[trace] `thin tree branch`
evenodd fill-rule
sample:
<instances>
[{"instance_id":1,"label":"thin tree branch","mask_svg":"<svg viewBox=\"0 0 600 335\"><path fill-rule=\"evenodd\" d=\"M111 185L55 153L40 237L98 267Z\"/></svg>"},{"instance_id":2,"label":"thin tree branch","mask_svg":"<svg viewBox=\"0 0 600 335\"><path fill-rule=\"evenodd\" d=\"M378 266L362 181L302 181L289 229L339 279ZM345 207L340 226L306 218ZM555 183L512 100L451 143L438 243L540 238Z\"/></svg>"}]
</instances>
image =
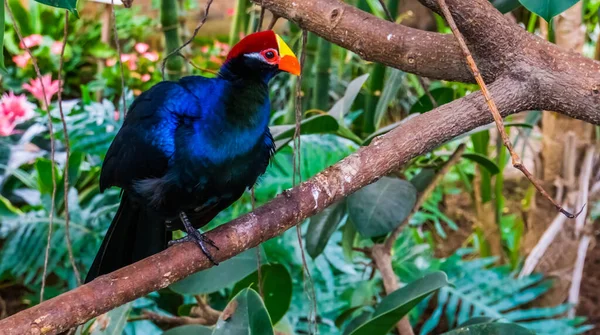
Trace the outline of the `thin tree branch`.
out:
<instances>
[{"instance_id":1,"label":"thin tree branch","mask_svg":"<svg viewBox=\"0 0 600 335\"><path fill-rule=\"evenodd\" d=\"M59 112L64 135L66 159L64 168L63 179L64 192L63 196L65 216L65 234L69 259L76 279L77 285L81 285L81 278L74 258L70 230L70 219L68 194L69 192L69 172L70 144L67 126L64 114L62 102L62 96L64 85L62 75L64 64L64 53L66 48L68 33L69 10L65 10L65 23L63 34L63 43L61 49L58 75L59 89L57 93Z\"/></svg>"},{"instance_id":2,"label":"thin tree branch","mask_svg":"<svg viewBox=\"0 0 600 335\"><path fill-rule=\"evenodd\" d=\"M121 87L121 98L123 107L122 116L123 121L127 112L127 108L125 92L126 86L125 87L124 68L122 59L122 55L116 22L116 16L114 0L111 0L111 13L112 19L113 37L115 45L117 52L118 62L120 71Z\"/></svg>"},{"instance_id":3,"label":"thin tree branch","mask_svg":"<svg viewBox=\"0 0 600 335\"><path fill-rule=\"evenodd\" d=\"M493 99L469 50L460 31L459 30L446 4L445 0L437 0L442 13L458 42L460 47L464 54L471 70L487 102L489 109L493 116L497 128L501 136L504 145L510 153L513 166L521 171L544 197L554 205L557 210L569 218L575 218L580 212L574 215L566 210L547 193L540 183L528 170L512 147L512 143L505 130L503 120Z\"/></svg>"},{"instance_id":4,"label":"thin tree branch","mask_svg":"<svg viewBox=\"0 0 600 335\"><path fill-rule=\"evenodd\" d=\"M40 302L44 301L44 295L48 265L53 227L53 223L55 207L55 203L57 188L55 150L55 139L51 114L50 112L49 103L46 93L47 92L43 81L41 72L36 59L32 53L30 48L25 41L12 11L6 0L4 3L6 11L9 15L13 23L13 27L20 41L31 58L34 69L42 90L43 97L41 100L42 107L46 113L48 118L48 128L50 136L51 157L51 174L52 184L51 203L49 217L47 240L45 251L42 280L40 292Z\"/></svg>"}]
</instances>

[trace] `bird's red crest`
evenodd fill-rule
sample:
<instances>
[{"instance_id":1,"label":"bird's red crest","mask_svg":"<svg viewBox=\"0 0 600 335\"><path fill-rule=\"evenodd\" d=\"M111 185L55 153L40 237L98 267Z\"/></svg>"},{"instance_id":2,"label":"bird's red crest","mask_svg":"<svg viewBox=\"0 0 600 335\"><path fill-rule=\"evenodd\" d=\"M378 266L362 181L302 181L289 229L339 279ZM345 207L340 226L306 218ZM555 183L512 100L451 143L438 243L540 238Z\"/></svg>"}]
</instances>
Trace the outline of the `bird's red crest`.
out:
<instances>
[{"instance_id":1,"label":"bird's red crest","mask_svg":"<svg viewBox=\"0 0 600 335\"><path fill-rule=\"evenodd\" d=\"M271 30L254 33L246 36L233 47L230 51L227 57L226 61L227 61L240 55L243 54L258 52L271 48L277 50L278 50L278 45L275 33Z\"/></svg>"}]
</instances>

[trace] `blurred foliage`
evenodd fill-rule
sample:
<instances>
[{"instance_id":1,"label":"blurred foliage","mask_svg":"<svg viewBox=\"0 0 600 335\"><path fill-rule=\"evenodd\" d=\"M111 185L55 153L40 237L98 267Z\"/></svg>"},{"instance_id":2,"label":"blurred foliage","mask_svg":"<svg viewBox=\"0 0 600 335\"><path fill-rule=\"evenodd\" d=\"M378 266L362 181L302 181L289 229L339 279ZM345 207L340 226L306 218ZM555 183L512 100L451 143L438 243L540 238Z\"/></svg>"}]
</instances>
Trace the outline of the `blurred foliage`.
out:
<instances>
[{"instance_id":1,"label":"blurred foliage","mask_svg":"<svg viewBox=\"0 0 600 335\"><path fill-rule=\"evenodd\" d=\"M539 334L580 334L589 328L581 317L565 318L568 305L531 308L528 304L546 293L553 283L540 274L517 278L523 255L519 249L525 225L521 216L507 212L507 203L503 173L509 157L491 139L496 135L491 126L479 128L417 158L393 174L382 178L310 219L301 227L318 304L317 326L321 334L386 334L401 317L408 315L417 333L528 334L530 329ZM78 329L79 334L280 334L305 334L312 326L306 315L312 303L306 296L301 252L294 230L265 242L260 248L263 267L258 281L256 250L250 250L214 267L118 308ZM301 180L306 180L411 118L477 90L475 85L429 80L424 88L416 76L361 60L358 56L310 33L303 82ZM61 186L65 161L69 159L71 237L77 266L84 273L90 265L117 208L120 192L114 188L100 195L98 181L103 157L122 122L121 79L114 41L100 41L102 24L97 18L70 18L65 60L65 120L69 131L71 154L67 159L56 101L50 107L57 138L57 180ZM0 138L0 278L3 287L20 291L20 300L28 307L37 303L49 220L51 181L50 145L45 115L38 107L35 117L17 126L15 133ZM267 171L254 189L258 206L292 186L294 114L295 77L279 76L272 83L272 105L271 130L279 148ZM162 79L155 55L161 48L147 40L158 31L158 22L129 9L118 9L117 21L124 66L126 103ZM30 1L26 7L18 0L8 0L24 36L43 35L40 44L31 49L44 72L57 77L59 55L52 48L62 37L65 12ZM381 279L363 250L379 242L409 216L420 193L431 183L437 171L461 142L467 145L465 154L428 196L393 246L393 269L405 286L385 298ZM186 66L185 73L214 76L234 41L256 28L259 16L248 0L236 0L231 34L213 39L198 37L189 50L182 50L199 68ZM63 189L58 187L46 299L77 286L65 246ZM25 54L7 18L4 32L6 71L2 73L2 89L22 93L22 84L35 76L30 61L21 67L14 61ZM207 301L214 310L225 311L215 326L188 325L170 329L142 317L144 310L167 316L195 317L199 299ZM452 205L476 214L478 206L489 206L501 240L502 254L491 254L488 237L470 225L474 223L456 214ZM584 15L590 46L597 42L600 1L586 0ZM249 193L211 221L210 229L252 210ZM517 141L526 141L541 118L535 111L519 122L507 121L507 129L518 133ZM297 51L302 36L297 26L287 24L282 36ZM351 4L385 18L380 1L350 0ZM573 1L556 1L555 6L535 10L548 18ZM497 8L508 11L520 5L515 1L491 1ZM461 239L450 252L440 255L438 251L455 239ZM178 4L186 11L197 7L191 0ZM599 204L590 204L593 218L600 216ZM448 28L438 19L439 32L448 32ZM388 0L389 8L397 8L399 0ZM519 205L526 211L530 195Z\"/></svg>"}]
</instances>

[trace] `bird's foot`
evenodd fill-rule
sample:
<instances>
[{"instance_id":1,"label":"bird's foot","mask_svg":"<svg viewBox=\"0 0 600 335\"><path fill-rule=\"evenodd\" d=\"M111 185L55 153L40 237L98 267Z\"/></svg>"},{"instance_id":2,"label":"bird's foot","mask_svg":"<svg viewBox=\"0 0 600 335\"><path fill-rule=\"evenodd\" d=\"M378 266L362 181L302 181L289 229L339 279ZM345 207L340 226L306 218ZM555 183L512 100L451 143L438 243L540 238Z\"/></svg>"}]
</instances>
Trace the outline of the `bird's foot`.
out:
<instances>
[{"instance_id":1,"label":"bird's foot","mask_svg":"<svg viewBox=\"0 0 600 335\"><path fill-rule=\"evenodd\" d=\"M212 255L208 250L206 244L210 245L216 249L219 250L215 242L199 231L192 226L187 216L184 212L180 212L180 217L188 235L182 238L175 240L170 241L168 245L170 246L184 242L191 241L198 245L204 254L214 265L218 265L219 263L215 261Z\"/></svg>"}]
</instances>

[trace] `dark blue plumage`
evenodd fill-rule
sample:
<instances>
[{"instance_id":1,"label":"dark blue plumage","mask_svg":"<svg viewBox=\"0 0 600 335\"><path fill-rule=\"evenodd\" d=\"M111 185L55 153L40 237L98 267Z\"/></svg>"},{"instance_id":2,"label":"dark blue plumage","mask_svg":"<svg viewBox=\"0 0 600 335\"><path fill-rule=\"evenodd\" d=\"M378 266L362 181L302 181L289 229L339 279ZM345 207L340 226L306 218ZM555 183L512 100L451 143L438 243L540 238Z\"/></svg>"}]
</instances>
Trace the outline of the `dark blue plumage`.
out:
<instances>
[{"instance_id":1,"label":"dark blue plumage","mask_svg":"<svg viewBox=\"0 0 600 335\"><path fill-rule=\"evenodd\" d=\"M268 127L270 112L268 81L281 71L281 64L269 62L269 58L251 48L254 42L247 53L238 46L235 56L228 59L221 69L218 77L209 79L197 76L185 77L176 82L161 82L139 96L130 107L122 127L108 150L102 169L100 180L100 191L115 185L124 189L121 204L85 282L165 249L172 237L171 230L182 229L194 236L205 252L202 236L182 224L187 215L196 228L203 226L255 184L258 177L265 172L270 158L274 152L274 142ZM277 48L272 51L283 53L281 47ZM250 34L245 43L253 42ZM261 33L260 39L264 39L267 34Z\"/></svg>"}]
</instances>

